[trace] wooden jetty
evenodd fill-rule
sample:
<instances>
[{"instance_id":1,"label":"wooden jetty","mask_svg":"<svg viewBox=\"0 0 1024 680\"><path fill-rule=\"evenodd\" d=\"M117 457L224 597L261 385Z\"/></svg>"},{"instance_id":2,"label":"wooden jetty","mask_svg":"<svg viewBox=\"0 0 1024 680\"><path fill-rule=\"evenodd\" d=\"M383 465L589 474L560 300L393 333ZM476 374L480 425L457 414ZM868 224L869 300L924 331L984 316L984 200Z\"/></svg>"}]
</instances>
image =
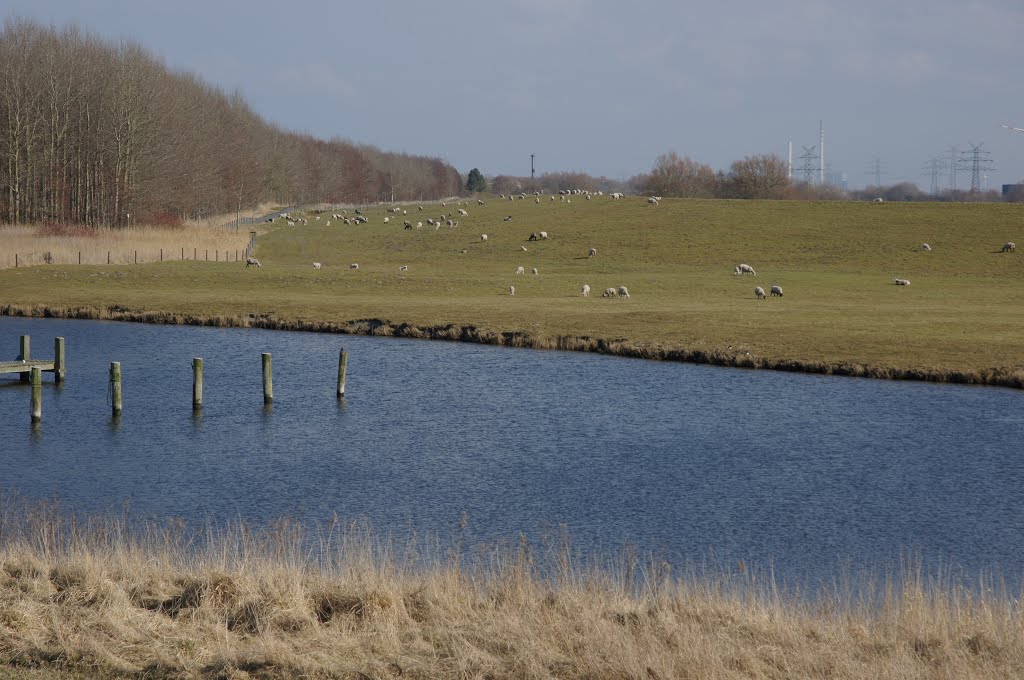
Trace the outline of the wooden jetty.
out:
<instances>
[{"instance_id":1,"label":"wooden jetty","mask_svg":"<svg viewBox=\"0 0 1024 680\"><path fill-rule=\"evenodd\" d=\"M63 382L66 368L65 361L65 342L63 337L55 338L53 359L35 359L30 357L30 347L29 336L21 336L19 358L13 361L0 361L0 374L20 374L22 381L28 382L33 368L37 368L42 372L53 372L56 382Z\"/></svg>"}]
</instances>

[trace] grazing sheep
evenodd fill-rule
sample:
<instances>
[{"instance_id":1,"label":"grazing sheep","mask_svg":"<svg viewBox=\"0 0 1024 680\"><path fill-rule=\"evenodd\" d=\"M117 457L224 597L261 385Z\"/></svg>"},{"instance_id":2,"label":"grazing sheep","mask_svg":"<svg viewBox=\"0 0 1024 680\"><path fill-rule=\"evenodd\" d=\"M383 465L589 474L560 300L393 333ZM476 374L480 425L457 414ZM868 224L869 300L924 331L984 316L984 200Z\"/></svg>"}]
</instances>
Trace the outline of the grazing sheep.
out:
<instances>
[{"instance_id":1,"label":"grazing sheep","mask_svg":"<svg viewBox=\"0 0 1024 680\"><path fill-rule=\"evenodd\" d=\"M523 245L521 245L520 248L523 252L527 252L527 247Z\"/></svg>"},{"instance_id":2,"label":"grazing sheep","mask_svg":"<svg viewBox=\"0 0 1024 680\"><path fill-rule=\"evenodd\" d=\"M534 275L538 275L538 270L535 266L531 269L531 273Z\"/></svg>"},{"instance_id":3,"label":"grazing sheep","mask_svg":"<svg viewBox=\"0 0 1024 680\"><path fill-rule=\"evenodd\" d=\"M390 219L391 218L386 216L382 219L385 224L389 223Z\"/></svg>"},{"instance_id":4,"label":"grazing sheep","mask_svg":"<svg viewBox=\"0 0 1024 680\"><path fill-rule=\"evenodd\" d=\"M330 227L331 222L332 221L328 220L326 222L326 226Z\"/></svg>"},{"instance_id":5,"label":"grazing sheep","mask_svg":"<svg viewBox=\"0 0 1024 680\"><path fill-rule=\"evenodd\" d=\"M404 228L407 229L413 229L413 226L411 222L405 219L404 224Z\"/></svg>"},{"instance_id":6,"label":"grazing sheep","mask_svg":"<svg viewBox=\"0 0 1024 680\"><path fill-rule=\"evenodd\" d=\"M432 218L428 218L427 223L429 225L434 225L435 223L433 219Z\"/></svg>"},{"instance_id":7,"label":"grazing sheep","mask_svg":"<svg viewBox=\"0 0 1024 680\"><path fill-rule=\"evenodd\" d=\"M468 212L464 209L460 208L456 212L461 216L468 216Z\"/></svg>"},{"instance_id":8,"label":"grazing sheep","mask_svg":"<svg viewBox=\"0 0 1024 680\"><path fill-rule=\"evenodd\" d=\"M481 240L482 242L486 242L488 239L488 235L486 234L482 234L481 236Z\"/></svg>"},{"instance_id":9,"label":"grazing sheep","mask_svg":"<svg viewBox=\"0 0 1024 680\"><path fill-rule=\"evenodd\" d=\"M418 211L423 211L424 209L422 205L418 206Z\"/></svg>"},{"instance_id":10,"label":"grazing sheep","mask_svg":"<svg viewBox=\"0 0 1024 680\"><path fill-rule=\"evenodd\" d=\"M503 220L504 222L510 221L513 219L511 215L509 215L503 218Z\"/></svg>"},{"instance_id":11,"label":"grazing sheep","mask_svg":"<svg viewBox=\"0 0 1024 680\"><path fill-rule=\"evenodd\" d=\"M350 269L354 270L358 270L359 268L359 264L357 263L354 263L350 264Z\"/></svg>"},{"instance_id":12,"label":"grazing sheep","mask_svg":"<svg viewBox=\"0 0 1024 680\"><path fill-rule=\"evenodd\" d=\"M313 265L314 269L319 270L321 269L321 263L319 262L313 262Z\"/></svg>"},{"instance_id":13,"label":"grazing sheep","mask_svg":"<svg viewBox=\"0 0 1024 680\"><path fill-rule=\"evenodd\" d=\"M776 285L772 285L770 291L770 296L776 296L781 297L783 296L783 292L780 286Z\"/></svg>"},{"instance_id":14,"label":"grazing sheep","mask_svg":"<svg viewBox=\"0 0 1024 680\"><path fill-rule=\"evenodd\" d=\"M536 241L540 238L536 232L532 232L528 238L528 241Z\"/></svg>"},{"instance_id":15,"label":"grazing sheep","mask_svg":"<svg viewBox=\"0 0 1024 680\"><path fill-rule=\"evenodd\" d=\"M734 269L735 275L741 275L747 273L749 273L756 276L756 272L750 265L741 263Z\"/></svg>"},{"instance_id":16,"label":"grazing sheep","mask_svg":"<svg viewBox=\"0 0 1024 680\"><path fill-rule=\"evenodd\" d=\"M399 267L399 271L401 272L408 271L409 267L407 265L403 265Z\"/></svg>"},{"instance_id":17,"label":"grazing sheep","mask_svg":"<svg viewBox=\"0 0 1024 680\"><path fill-rule=\"evenodd\" d=\"M756 298L761 300L766 299L766 295L764 289L758 285L754 290Z\"/></svg>"},{"instance_id":18,"label":"grazing sheep","mask_svg":"<svg viewBox=\"0 0 1024 680\"><path fill-rule=\"evenodd\" d=\"M617 292L615 288L606 288L604 292L602 293L602 297L613 298L617 296Z\"/></svg>"},{"instance_id":19,"label":"grazing sheep","mask_svg":"<svg viewBox=\"0 0 1024 680\"><path fill-rule=\"evenodd\" d=\"M1006 242L1001 248L1000 252L1014 252L1016 247L1014 242Z\"/></svg>"},{"instance_id":20,"label":"grazing sheep","mask_svg":"<svg viewBox=\"0 0 1024 680\"><path fill-rule=\"evenodd\" d=\"M535 198L535 203L539 204L540 203L540 199L539 198Z\"/></svg>"},{"instance_id":21,"label":"grazing sheep","mask_svg":"<svg viewBox=\"0 0 1024 680\"><path fill-rule=\"evenodd\" d=\"M544 240L548 239L548 235L546 231L543 231L539 232L539 239Z\"/></svg>"},{"instance_id":22,"label":"grazing sheep","mask_svg":"<svg viewBox=\"0 0 1024 680\"><path fill-rule=\"evenodd\" d=\"M515 288L514 286L510 286L509 289L509 294L510 296L514 296L515 294Z\"/></svg>"},{"instance_id":23,"label":"grazing sheep","mask_svg":"<svg viewBox=\"0 0 1024 680\"><path fill-rule=\"evenodd\" d=\"M588 254L588 258L596 257L597 253L597 249L593 247L592 246L589 250Z\"/></svg>"},{"instance_id":24,"label":"grazing sheep","mask_svg":"<svg viewBox=\"0 0 1024 680\"><path fill-rule=\"evenodd\" d=\"M246 257L246 267L254 266L260 269L261 265L257 258L252 257Z\"/></svg>"},{"instance_id":25,"label":"grazing sheep","mask_svg":"<svg viewBox=\"0 0 1024 680\"><path fill-rule=\"evenodd\" d=\"M659 201L654 197L649 197L648 200L648 204L656 206L659 205Z\"/></svg>"},{"instance_id":26,"label":"grazing sheep","mask_svg":"<svg viewBox=\"0 0 1024 680\"><path fill-rule=\"evenodd\" d=\"M903 286L908 286L910 285L910 281L906 279L896 278L894 278L894 285Z\"/></svg>"},{"instance_id":27,"label":"grazing sheep","mask_svg":"<svg viewBox=\"0 0 1024 680\"><path fill-rule=\"evenodd\" d=\"M515 270L515 274L518 275L525 274L525 269L523 266L520 266Z\"/></svg>"},{"instance_id":28,"label":"grazing sheep","mask_svg":"<svg viewBox=\"0 0 1024 680\"><path fill-rule=\"evenodd\" d=\"M629 299L630 295L628 289L624 286L620 286L618 289L618 296L622 299Z\"/></svg>"},{"instance_id":29,"label":"grazing sheep","mask_svg":"<svg viewBox=\"0 0 1024 680\"><path fill-rule=\"evenodd\" d=\"M479 205L483 205L485 204L483 200L477 199L477 204Z\"/></svg>"},{"instance_id":30,"label":"grazing sheep","mask_svg":"<svg viewBox=\"0 0 1024 680\"><path fill-rule=\"evenodd\" d=\"M927 243L923 243L921 246L921 250L924 251L930 251L932 250L931 246Z\"/></svg>"},{"instance_id":31,"label":"grazing sheep","mask_svg":"<svg viewBox=\"0 0 1024 680\"><path fill-rule=\"evenodd\" d=\"M416 229L421 229L423 225L423 223L419 221L418 221L415 226Z\"/></svg>"},{"instance_id":32,"label":"grazing sheep","mask_svg":"<svg viewBox=\"0 0 1024 680\"><path fill-rule=\"evenodd\" d=\"M589 297L590 295L591 288L589 285L585 284L582 287L581 292L581 296L585 297Z\"/></svg>"}]
</instances>

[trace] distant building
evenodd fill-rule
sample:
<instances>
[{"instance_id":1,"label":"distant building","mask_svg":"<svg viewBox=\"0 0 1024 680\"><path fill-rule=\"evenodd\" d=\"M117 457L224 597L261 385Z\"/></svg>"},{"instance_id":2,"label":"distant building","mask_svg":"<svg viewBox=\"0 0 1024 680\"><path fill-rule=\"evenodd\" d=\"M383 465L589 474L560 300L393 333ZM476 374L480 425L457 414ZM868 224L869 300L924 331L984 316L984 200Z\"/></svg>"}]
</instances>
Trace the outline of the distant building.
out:
<instances>
[{"instance_id":1,"label":"distant building","mask_svg":"<svg viewBox=\"0 0 1024 680\"><path fill-rule=\"evenodd\" d=\"M1019 183L1017 184L1002 184L1002 196L1009 201L1020 201L1024 202L1024 184Z\"/></svg>"}]
</instances>

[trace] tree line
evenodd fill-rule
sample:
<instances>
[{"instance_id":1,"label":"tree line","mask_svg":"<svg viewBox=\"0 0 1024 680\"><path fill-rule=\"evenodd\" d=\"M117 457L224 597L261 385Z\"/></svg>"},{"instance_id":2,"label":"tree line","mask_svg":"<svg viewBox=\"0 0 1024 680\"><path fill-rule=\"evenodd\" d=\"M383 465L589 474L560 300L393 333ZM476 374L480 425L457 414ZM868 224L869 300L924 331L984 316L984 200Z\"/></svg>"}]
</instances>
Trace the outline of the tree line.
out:
<instances>
[{"instance_id":1,"label":"tree line","mask_svg":"<svg viewBox=\"0 0 1024 680\"><path fill-rule=\"evenodd\" d=\"M439 159L388 152L338 139L327 141L283 130L259 117L238 93L228 94L191 73L173 71L139 45L129 41L108 43L73 26L59 30L22 19L7 19L0 35L0 220L11 223L66 222L100 226L121 226L137 223L178 223L184 219L240 210L268 201L284 205L318 202L335 203L435 199L460 193L463 179L455 168Z\"/></svg>"}]
</instances>

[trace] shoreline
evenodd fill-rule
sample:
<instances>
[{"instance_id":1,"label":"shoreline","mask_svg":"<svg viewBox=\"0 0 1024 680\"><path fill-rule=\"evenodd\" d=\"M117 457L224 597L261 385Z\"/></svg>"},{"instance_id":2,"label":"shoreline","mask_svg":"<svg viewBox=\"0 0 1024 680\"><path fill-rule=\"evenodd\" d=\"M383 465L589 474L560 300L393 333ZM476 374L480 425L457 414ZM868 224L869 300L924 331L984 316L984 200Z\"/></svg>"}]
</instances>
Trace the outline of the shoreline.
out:
<instances>
[{"instance_id":1,"label":"shoreline","mask_svg":"<svg viewBox=\"0 0 1024 680\"><path fill-rule=\"evenodd\" d=\"M512 330L499 331L470 325L445 324L432 326L420 326L376 318L348 320L343 322L276 318L268 316L240 316L181 314L159 311L139 311L116 305L103 307L87 306L72 307L40 305L31 306L9 304L0 306L0 316L92 320L107 320L139 323L261 329L453 341L530 349L587 352L623 357L737 368L890 380L902 380L1024 389L1024 371L1009 372L999 369L963 371L919 369L868 365L844 362L813 362L782 358L761 357L634 342L627 339L613 339L571 335L547 336Z\"/></svg>"}]
</instances>

